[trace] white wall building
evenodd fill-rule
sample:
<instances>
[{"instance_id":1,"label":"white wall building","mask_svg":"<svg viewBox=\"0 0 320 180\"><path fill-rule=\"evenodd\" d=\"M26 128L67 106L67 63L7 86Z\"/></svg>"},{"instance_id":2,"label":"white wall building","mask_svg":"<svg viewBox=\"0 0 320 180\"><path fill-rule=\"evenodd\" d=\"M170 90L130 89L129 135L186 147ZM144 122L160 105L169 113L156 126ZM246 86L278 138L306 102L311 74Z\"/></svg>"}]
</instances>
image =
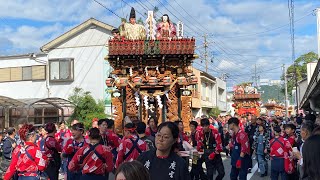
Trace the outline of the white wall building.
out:
<instances>
[{"instance_id":1,"label":"white wall building","mask_svg":"<svg viewBox=\"0 0 320 180\"><path fill-rule=\"evenodd\" d=\"M0 57L0 96L4 96L16 99L57 97L67 99L75 87L79 87L86 91L90 91L93 97L97 100L104 100L106 102L106 112L110 114L110 105L108 100L109 96L106 92L105 80L110 71L110 67L104 59L108 52L106 45L111 36L111 31L114 27L92 18L81 24L55 39L41 47L41 53L35 54L32 53L24 55L12 56L6 56Z\"/></svg>"},{"instance_id":2,"label":"white wall building","mask_svg":"<svg viewBox=\"0 0 320 180\"><path fill-rule=\"evenodd\" d=\"M192 95L196 95L197 96L193 96L192 103L193 114L195 117L199 117L202 115L208 115L209 111L214 107L218 107L222 114L225 114L227 110L227 103L226 86L226 82L216 77L211 76L207 73L200 71L196 69L193 69L195 75L198 77L199 81Z\"/></svg>"}]
</instances>

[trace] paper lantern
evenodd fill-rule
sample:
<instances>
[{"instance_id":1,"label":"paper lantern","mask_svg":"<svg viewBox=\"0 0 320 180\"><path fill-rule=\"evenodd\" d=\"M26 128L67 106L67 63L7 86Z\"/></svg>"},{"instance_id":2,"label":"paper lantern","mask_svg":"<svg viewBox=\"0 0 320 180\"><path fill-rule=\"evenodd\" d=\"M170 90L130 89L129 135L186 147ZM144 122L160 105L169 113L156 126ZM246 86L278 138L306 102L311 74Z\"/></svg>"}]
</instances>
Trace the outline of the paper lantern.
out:
<instances>
[{"instance_id":1,"label":"paper lantern","mask_svg":"<svg viewBox=\"0 0 320 180\"><path fill-rule=\"evenodd\" d=\"M149 80L149 85L150 85L154 86L158 84L158 79L155 77L150 77Z\"/></svg>"},{"instance_id":2,"label":"paper lantern","mask_svg":"<svg viewBox=\"0 0 320 180\"><path fill-rule=\"evenodd\" d=\"M140 77L135 77L134 80L134 84L137 86L141 86L142 84L142 78Z\"/></svg>"},{"instance_id":3,"label":"paper lantern","mask_svg":"<svg viewBox=\"0 0 320 180\"><path fill-rule=\"evenodd\" d=\"M198 83L198 78L195 76L190 76L189 79L189 84L194 85Z\"/></svg>"},{"instance_id":4,"label":"paper lantern","mask_svg":"<svg viewBox=\"0 0 320 180\"><path fill-rule=\"evenodd\" d=\"M180 85L186 85L187 83L187 81L185 77L178 77L177 79L177 83Z\"/></svg>"},{"instance_id":5,"label":"paper lantern","mask_svg":"<svg viewBox=\"0 0 320 180\"><path fill-rule=\"evenodd\" d=\"M120 78L120 86L124 87L128 85L128 78L124 77L122 78Z\"/></svg>"},{"instance_id":6,"label":"paper lantern","mask_svg":"<svg viewBox=\"0 0 320 180\"><path fill-rule=\"evenodd\" d=\"M168 86L172 85L171 84L171 78L169 77L164 77L162 83L163 81L163 85Z\"/></svg>"},{"instance_id":7,"label":"paper lantern","mask_svg":"<svg viewBox=\"0 0 320 180\"><path fill-rule=\"evenodd\" d=\"M112 87L114 80L113 78L107 78L105 82L108 87Z\"/></svg>"}]
</instances>

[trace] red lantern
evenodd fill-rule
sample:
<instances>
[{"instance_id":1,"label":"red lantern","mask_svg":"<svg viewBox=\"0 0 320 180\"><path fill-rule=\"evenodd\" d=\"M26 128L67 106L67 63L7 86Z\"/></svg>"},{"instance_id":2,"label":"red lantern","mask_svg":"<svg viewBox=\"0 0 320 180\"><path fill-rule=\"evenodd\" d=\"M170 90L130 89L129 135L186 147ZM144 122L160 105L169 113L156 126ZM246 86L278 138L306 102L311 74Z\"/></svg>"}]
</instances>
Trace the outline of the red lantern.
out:
<instances>
[{"instance_id":1,"label":"red lantern","mask_svg":"<svg viewBox=\"0 0 320 180\"><path fill-rule=\"evenodd\" d=\"M112 87L114 80L113 78L107 78L105 82L108 87Z\"/></svg>"},{"instance_id":2,"label":"red lantern","mask_svg":"<svg viewBox=\"0 0 320 180\"><path fill-rule=\"evenodd\" d=\"M193 85L197 84L198 82L198 78L195 76L190 76L189 81L190 84Z\"/></svg>"},{"instance_id":3,"label":"red lantern","mask_svg":"<svg viewBox=\"0 0 320 180\"><path fill-rule=\"evenodd\" d=\"M158 79L155 77L150 77L149 80L149 85L150 85L154 86L158 84Z\"/></svg>"},{"instance_id":4,"label":"red lantern","mask_svg":"<svg viewBox=\"0 0 320 180\"><path fill-rule=\"evenodd\" d=\"M127 86L128 82L128 78L124 77L122 78L120 78L120 86L124 87Z\"/></svg>"},{"instance_id":5,"label":"red lantern","mask_svg":"<svg viewBox=\"0 0 320 180\"><path fill-rule=\"evenodd\" d=\"M137 86L141 86L142 84L142 78L137 76L137 77L134 78L134 84Z\"/></svg>"},{"instance_id":6,"label":"red lantern","mask_svg":"<svg viewBox=\"0 0 320 180\"><path fill-rule=\"evenodd\" d=\"M164 77L163 80L163 85L168 86L172 85L171 84L171 78L169 77Z\"/></svg>"},{"instance_id":7,"label":"red lantern","mask_svg":"<svg viewBox=\"0 0 320 180\"><path fill-rule=\"evenodd\" d=\"M186 85L187 83L187 81L185 77L178 77L177 80L178 84L181 85Z\"/></svg>"}]
</instances>

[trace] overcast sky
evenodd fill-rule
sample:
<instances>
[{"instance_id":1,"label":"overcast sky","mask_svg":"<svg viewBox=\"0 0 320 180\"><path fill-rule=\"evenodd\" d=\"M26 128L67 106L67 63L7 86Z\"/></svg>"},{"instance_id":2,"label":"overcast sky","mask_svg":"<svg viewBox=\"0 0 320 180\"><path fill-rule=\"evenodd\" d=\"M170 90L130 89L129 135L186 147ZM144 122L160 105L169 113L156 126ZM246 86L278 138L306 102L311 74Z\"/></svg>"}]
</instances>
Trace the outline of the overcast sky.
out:
<instances>
[{"instance_id":1,"label":"overcast sky","mask_svg":"<svg viewBox=\"0 0 320 180\"><path fill-rule=\"evenodd\" d=\"M287 66L292 64L291 53L291 44L289 26L289 13L287 0L147 0L97 0L121 17L128 17L132 5L137 11L137 18L145 19L144 14L147 10L152 10L155 5L161 10L156 15L168 14L173 22L182 21L185 25L185 35L195 37L197 42L197 54L203 57L204 51L203 44L204 40L203 35L207 33L209 45L208 51L209 57L209 71L212 75L219 76L223 73L229 73L228 86L245 81L251 81L256 63L257 73L263 79L279 79L281 74L281 66L284 62ZM111 25L116 26L120 24L119 18L102 7L93 0L78 0L74 1L66 0L0 0L0 55L7 55L38 52L40 47L55 38L86 20L92 17ZM320 6L320 0L296 0L294 8L295 28L295 44L296 56L312 51L317 52L316 33L316 17L312 13L314 9ZM204 70L204 61L197 59L194 66Z\"/></svg>"}]
</instances>

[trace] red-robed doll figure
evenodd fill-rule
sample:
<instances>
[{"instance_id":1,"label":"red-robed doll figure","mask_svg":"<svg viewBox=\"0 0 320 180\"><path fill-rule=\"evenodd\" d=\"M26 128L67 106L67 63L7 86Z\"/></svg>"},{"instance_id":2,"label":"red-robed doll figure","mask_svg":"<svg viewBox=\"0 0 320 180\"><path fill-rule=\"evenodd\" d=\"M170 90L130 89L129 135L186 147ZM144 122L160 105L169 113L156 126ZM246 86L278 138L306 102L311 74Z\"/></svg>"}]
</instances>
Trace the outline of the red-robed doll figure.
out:
<instances>
[{"instance_id":1,"label":"red-robed doll figure","mask_svg":"<svg viewBox=\"0 0 320 180\"><path fill-rule=\"evenodd\" d=\"M168 15L166 14L165 13L162 17L162 21L161 22L157 24L157 39L171 39L176 37L176 29L175 25L171 22Z\"/></svg>"},{"instance_id":2,"label":"red-robed doll figure","mask_svg":"<svg viewBox=\"0 0 320 180\"><path fill-rule=\"evenodd\" d=\"M39 172L43 171L46 167L47 163L47 157L42 154L39 148L35 143L36 139L36 135L35 128L29 124L25 124L19 129L19 133L22 143L15 148L12 155L12 161L3 178L5 180L10 180L16 172L18 173L19 179L24 177L31 180L35 180L39 179Z\"/></svg>"},{"instance_id":3,"label":"red-robed doll figure","mask_svg":"<svg viewBox=\"0 0 320 180\"><path fill-rule=\"evenodd\" d=\"M69 171L73 172L80 171L82 172L81 179L83 180L90 179L101 180L105 180L113 168L112 154L109 147L99 144L101 138L99 128L91 128L89 131L89 137L90 143L79 149L73 157L68 166Z\"/></svg>"}]
</instances>

